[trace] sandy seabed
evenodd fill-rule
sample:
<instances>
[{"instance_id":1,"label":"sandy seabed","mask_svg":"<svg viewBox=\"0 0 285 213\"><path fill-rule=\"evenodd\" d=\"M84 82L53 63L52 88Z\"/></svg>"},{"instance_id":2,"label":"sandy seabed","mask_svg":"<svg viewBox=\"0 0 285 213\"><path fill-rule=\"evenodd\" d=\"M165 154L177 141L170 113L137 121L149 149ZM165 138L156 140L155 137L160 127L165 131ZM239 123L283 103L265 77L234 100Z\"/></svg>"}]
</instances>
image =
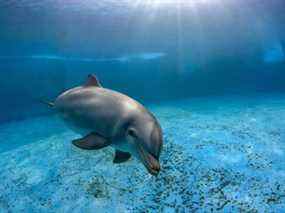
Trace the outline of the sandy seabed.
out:
<instances>
[{"instance_id":1,"label":"sandy seabed","mask_svg":"<svg viewBox=\"0 0 285 213\"><path fill-rule=\"evenodd\" d=\"M70 140L80 137L68 129L54 116L43 117L17 122L13 122L0 126L0 212L132 212L285 212L285 96L275 96L241 98L235 97L184 100L153 105L148 108L160 119L164 134L164 146L161 158L162 171L157 178L153 177L148 174L142 164L133 159L124 164L116 165L112 164L113 151L110 147L98 151L84 151L72 146Z\"/></svg>"}]
</instances>

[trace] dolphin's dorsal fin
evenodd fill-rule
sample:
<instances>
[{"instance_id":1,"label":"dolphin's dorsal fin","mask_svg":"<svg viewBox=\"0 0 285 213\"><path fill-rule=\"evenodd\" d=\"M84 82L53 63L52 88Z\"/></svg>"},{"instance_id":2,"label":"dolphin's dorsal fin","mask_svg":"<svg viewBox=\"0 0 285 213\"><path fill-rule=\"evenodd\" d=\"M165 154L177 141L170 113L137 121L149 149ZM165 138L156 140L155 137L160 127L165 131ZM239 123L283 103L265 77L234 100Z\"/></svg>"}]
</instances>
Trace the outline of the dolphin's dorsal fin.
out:
<instances>
[{"instance_id":1,"label":"dolphin's dorsal fin","mask_svg":"<svg viewBox=\"0 0 285 213\"><path fill-rule=\"evenodd\" d=\"M102 87L99 81L95 75L91 74L89 74L88 77L88 79L85 85L85 86L90 87L88 86Z\"/></svg>"}]
</instances>

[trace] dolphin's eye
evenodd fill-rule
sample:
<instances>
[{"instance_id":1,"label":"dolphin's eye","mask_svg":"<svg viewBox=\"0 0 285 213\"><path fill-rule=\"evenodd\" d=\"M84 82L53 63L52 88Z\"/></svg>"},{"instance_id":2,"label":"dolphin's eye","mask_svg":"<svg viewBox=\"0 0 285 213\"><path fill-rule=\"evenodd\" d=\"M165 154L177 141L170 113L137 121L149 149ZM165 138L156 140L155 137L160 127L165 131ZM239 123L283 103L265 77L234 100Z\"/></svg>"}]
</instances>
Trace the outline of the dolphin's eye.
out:
<instances>
[{"instance_id":1,"label":"dolphin's eye","mask_svg":"<svg viewBox=\"0 0 285 213\"><path fill-rule=\"evenodd\" d=\"M129 135L136 138L137 137L136 132L134 129L129 129L128 132Z\"/></svg>"}]
</instances>

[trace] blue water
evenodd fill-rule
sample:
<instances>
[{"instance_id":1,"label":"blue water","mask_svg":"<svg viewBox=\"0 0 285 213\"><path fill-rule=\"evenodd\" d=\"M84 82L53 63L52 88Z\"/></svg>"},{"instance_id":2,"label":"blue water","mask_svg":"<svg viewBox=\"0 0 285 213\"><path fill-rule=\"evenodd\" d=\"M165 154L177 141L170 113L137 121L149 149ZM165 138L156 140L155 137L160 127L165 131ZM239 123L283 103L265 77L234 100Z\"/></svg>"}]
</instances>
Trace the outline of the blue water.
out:
<instances>
[{"instance_id":1,"label":"blue water","mask_svg":"<svg viewBox=\"0 0 285 213\"><path fill-rule=\"evenodd\" d=\"M133 1L95 0L73 1L53 0L25 1L0 1L0 202L0 212L196 212L284 212L285 208L285 72L285 3L281 0L269 1L247 0L143 0ZM113 150L109 148L95 151L83 151L73 147L70 141L79 136L65 126L52 110L42 104L39 100L53 100L66 89L83 84L90 73L95 73L104 87L122 92L140 101L157 117L163 129L164 147L161 156L161 171L157 178L148 174L142 164L133 159L121 165L112 164Z\"/></svg>"}]
</instances>

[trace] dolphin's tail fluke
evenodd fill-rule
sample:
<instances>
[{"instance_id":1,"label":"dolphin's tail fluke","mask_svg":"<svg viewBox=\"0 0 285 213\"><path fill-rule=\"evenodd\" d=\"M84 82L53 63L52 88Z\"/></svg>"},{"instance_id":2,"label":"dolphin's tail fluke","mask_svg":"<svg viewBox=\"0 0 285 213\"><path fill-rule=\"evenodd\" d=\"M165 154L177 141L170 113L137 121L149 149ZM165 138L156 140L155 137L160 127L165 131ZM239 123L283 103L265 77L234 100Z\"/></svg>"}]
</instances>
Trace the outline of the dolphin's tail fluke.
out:
<instances>
[{"instance_id":1,"label":"dolphin's tail fluke","mask_svg":"<svg viewBox=\"0 0 285 213\"><path fill-rule=\"evenodd\" d=\"M52 108L54 107L54 102L47 101L43 100L40 100L40 102L47 105Z\"/></svg>"}]
</instances>

